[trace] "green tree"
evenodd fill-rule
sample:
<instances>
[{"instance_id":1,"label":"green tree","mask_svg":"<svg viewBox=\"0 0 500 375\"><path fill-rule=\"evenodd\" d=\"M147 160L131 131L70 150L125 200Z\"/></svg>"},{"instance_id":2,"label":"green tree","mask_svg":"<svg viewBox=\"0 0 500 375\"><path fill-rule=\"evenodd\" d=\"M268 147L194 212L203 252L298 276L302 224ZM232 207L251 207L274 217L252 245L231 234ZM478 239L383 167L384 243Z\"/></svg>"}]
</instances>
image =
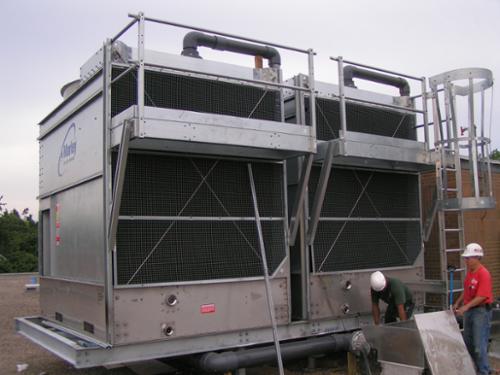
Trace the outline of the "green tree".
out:
<instances>
[{"instance_id":1,"label":"green tree","mask_svg":"<svg viewBox=\"0 0 500 375\"><path fill-rule=\"evenodd\" d=\"M29 272L36 271L38 262L37 259L37 224L27 209L23 210L23 215L20 215L18 211L14 209L9 212L7 209L0 211L0 272Z\"/></svg>"},{"instance_id":2,"label":"green tree","mask_svg":"<svg viewBox=\"0 0 500 375\"><path fill-rule=\"evenodd\" d=\"M491 152L490 157L490 159L495 160L500 160L500 150L496 149L495 149Z\"/></svg>"}]
</instances>

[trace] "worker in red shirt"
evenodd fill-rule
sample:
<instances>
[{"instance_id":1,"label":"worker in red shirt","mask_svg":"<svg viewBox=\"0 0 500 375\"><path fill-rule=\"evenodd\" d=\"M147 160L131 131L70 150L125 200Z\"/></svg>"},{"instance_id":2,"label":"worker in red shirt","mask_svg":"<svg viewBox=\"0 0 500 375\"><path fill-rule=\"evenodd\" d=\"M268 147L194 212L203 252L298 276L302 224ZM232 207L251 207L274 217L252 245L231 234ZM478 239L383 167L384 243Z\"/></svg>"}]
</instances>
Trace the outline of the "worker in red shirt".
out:
<instances>
[{"instance_id":1,"label":"worker in red shirt","mask_svg":"<svg viewBox=\"0 0 500 375\"><path fill-rule=\"evenodd\" d=\"M469 243L466 248L462 256L466 262L467 272L464 284L464 289L460 296L452 307L458 316L464 316L464 340L468 350L472 357L477 368L478 374L489 374L490 369L488 359L487 349L490 333L490 324L492 316L491 305L493 300L492 295L492 282L490 274L486 267L481 264L481 259L484 254L482 247L476 243Z\"/></svg>"}]
</instances>

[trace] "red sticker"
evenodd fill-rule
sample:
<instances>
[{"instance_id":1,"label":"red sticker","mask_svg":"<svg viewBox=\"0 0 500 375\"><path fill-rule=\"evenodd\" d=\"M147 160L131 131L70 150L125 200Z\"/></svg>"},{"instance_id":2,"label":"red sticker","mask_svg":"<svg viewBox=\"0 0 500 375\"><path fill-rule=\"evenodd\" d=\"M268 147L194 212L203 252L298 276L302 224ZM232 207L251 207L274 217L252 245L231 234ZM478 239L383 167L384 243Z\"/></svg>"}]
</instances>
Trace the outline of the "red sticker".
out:
<instances>
[{"instance_id":1,"label":"red sticker","mask_svg":"<svg viewBox=\"0 0 500 375\"><path fill-rule=\"evenodd\" d=\"M205 304L200 306L200 310L201 314L214 313L216 309L215 306L215 304Z\"/></svg>"}]
</instances>

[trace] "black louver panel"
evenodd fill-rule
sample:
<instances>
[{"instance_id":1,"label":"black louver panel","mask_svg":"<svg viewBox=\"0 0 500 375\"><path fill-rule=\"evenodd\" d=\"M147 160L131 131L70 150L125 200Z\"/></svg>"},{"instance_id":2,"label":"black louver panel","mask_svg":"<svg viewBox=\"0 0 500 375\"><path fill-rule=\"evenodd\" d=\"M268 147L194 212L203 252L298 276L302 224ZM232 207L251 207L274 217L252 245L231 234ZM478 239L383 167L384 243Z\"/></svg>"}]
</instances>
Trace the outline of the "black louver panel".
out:
<instances>
[{"instance_id":1,"label":"black louver panel","mask_svg":"<svg viewBox=\"0 0 500 375\"><path fill-rule=\"evenodd\" d=\"M418 180L417 175L351 169L333 168L331 172L315 240L313 248L315 272L326 272L372 268L379 268L412 265L421 250L420 214ZM315 166L311 173L309 188L309 200L311 205L313 200L319 178L320 168Z\"/></svg>"},{"instance_id":2,"label":"black louver panel","mask_svg":"<svg viewBox=\"0 0 500 375\"><path fill-rule=\"evenodd\" d=\"M119 284L133 284L206 280L262 276L263 272L257 238L255 221L237 222L205 221L120 221L117 238L117 271ZM285 256L283 221L262 221L262 228L269 270L273 273ZM148 260L144 262L150 253ZM164 235L168 228L168 233Z\"/></svg>"},{"instance_id":3,"label":"black louver panel","mask_svg":"<svg viewBox=\"0 0 500 375\"><path fill-rule=\"evenodd\" d=\"M177 216L182 209L182 216L202 216L217 217L221 216L244 217L254 217L254 212L247 167L245 162L227 160L164 156L143 154L130 154L128 160L120 214L136 216ZM259 205L259 212L262 217L284 217L283 186L283 165L279 163L254 163L252 168Z\"/></svg>"},{"instance_id":4,"label":"black louver panel","mask_svg":"<svg viewBox=\"0 0 500 375\"><path fill-rule=\"evenodd\" d=\"M117 237L117 275L119 284L155 283L259 276L263 275L247 167L247 163L238 161L139 154L129 154L125 178ZM252 162L252 167L270 272L274 272L286 255L285 244L283 180L283 165L279 163Z\"/></svg>"},{"instance_id":5,"label":"black louver panel","mask_svg":"<svg viewBox=\"0 0 500 375\"><path fill-rule=\"evenodd\" d=\"M392 267L410 265L414 262L420 251L421 244L420 239L420 225L418 221L410 222L348 222L344 227L344 222L320 221L317 231L317 235L314 244L314 252L315 268L317 272L328 272Z\"/></svg>"},{"instance_id":6,"label":"black louver panel","mask_svg":"<svg viewBox=\"0 0 500 375\"><path fill-rule=\"evenodd\" d=\"M384 109L377 109L362 105L346 103L346 114L347 130L351 131L412 140L416 140L415 116L410 114L404 114L397 112ZM338 101L319 98L316 101L317 135L318 140L331 140L339 137L340 123L340 113Z\"/></svg>"},{"instance_id":7,"label":"black louver panel","mask_svg":"<svg viewBox=\"0 0 500 375\"><path fill-rule=\"evenodd\" d=\"M198 112L219 114L258 119L277 121L281 121L280 99L278 91L272 90L267 90L257 87L226 82L151 71L145 71L145 105L155 107L186 110ZM137 88L136 71L131 71L115 83L112 88L112 97L111 112L113 117L137 102ZM113 77L118 76L123 70L115 68L113 72Z\"/></svg>"},{"instance_id":8,"label":"black louver panel","mask_svg":"<svg viewBox=\"0 0 500 375\"><path fill-rule=\"evenodd\" d=\"M332 168L325 197L322 208L321 215L327 217L347 217L354 205L352 217L376 217L401 218L414 218L420 216L418 176L413 174L376 172L364 170ZM313 201L320 174L320 167L313 167L309 182L309 201L311 205ZM360 195L366 185L365 194ZM354 204L360 196L358 204Z\"/></svg>"}]
</instances>

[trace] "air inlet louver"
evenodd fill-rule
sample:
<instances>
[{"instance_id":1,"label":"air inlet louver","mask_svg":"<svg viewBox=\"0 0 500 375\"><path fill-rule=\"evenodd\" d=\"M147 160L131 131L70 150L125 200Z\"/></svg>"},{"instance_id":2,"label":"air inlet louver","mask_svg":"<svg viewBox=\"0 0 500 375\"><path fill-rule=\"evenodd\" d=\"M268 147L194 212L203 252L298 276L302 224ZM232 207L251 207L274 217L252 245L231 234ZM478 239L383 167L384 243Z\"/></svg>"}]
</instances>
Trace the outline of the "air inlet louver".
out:
<instances>
[{"instance_id":1,"label":"air inlet louver","mask_svg":"<svg viewBox=\"0 0 500 375\"><path fill-rule=\"evenodd\" d=\"M275 121L281 121L280 99L279 92L274 90L209 79L203 79L174 74L145 71L145 106L185 110L242 117ZM112 88L112 117L137 103L137 75L136 71L131 71L117 81ZM118 69L113 69L113 77L117 76L124 70Z\"/></svg>"},{"instance_id":2,"label":"air inlet louver","mask_svg":"<svg viewBox=\"0 0 500 375\"><path fill-rule=\"evenodd\" d=\"M409 174L388 173L373 171L333 168L330 177L313 248L314 254L314 268L316 272L326 272L412 265L420 251L420 236L418 176ZM315 167L311 173L309 195L312 203L319 177L320 168Z\"/></svg>"},{"instance_id":3,"label":"air inlet louver","mask_svg":"<svg viewBox=\"0 0 500 375\"><path fill-rule=\"evenodd\" d=\"M117 275L119 284L137 284L263 276L256 226L246 162L224 160L137 154L129 154L124 186L117 238ZM252 164L267 256L270 272L274 272L285 256L284 200L283 193L283 165L279 163L257 163Z\"/></svg>"}]
</instances>

